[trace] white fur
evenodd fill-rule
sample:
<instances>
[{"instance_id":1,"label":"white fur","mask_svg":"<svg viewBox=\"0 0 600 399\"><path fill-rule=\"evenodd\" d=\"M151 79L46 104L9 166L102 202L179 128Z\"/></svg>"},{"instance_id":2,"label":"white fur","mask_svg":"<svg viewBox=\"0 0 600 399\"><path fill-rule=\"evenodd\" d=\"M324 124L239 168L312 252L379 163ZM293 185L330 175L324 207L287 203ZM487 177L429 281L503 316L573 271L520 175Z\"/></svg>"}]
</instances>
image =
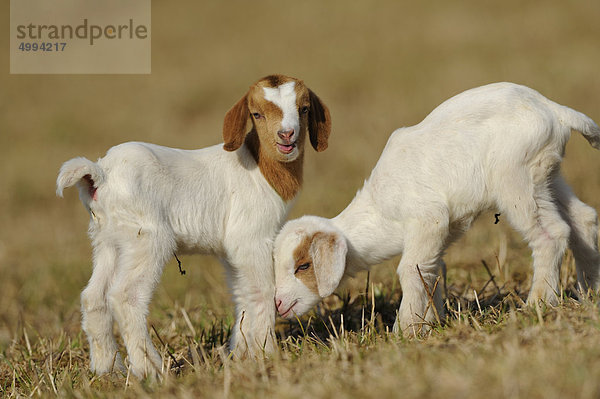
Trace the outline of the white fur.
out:
<instances>
[{"instance_id":1,"label":"white fur","mask_svg":"<svg viewBox=\"0 0 600 399\"><path fill-rule=\"evenodd\" d=\"M135 375L157 377L163 368L161 357L152 343L146 324L148 306L165 264L176 253L204 253L217 255L225 265L236 308L236 319L230 346L237 354L270 352L274 347L273 327L275 318L272 258L272 242L292 203L284 201L265 179L245 143L236 152L227 152L219 145L192 151L170 148L144 143L125 143L110 149L104 158L95 163L83 158L75 158L62 165L57 181L57 194L62 196L63 189L77 184L82 202L91 214L89 233L92 241L94 270L89 283L81 295L84 328L90 344L92 370L98 374L124 367L112 331L114 318L118 324L127 349L129 363ZM90 176L97 188L93 196L86 174ZM286 98L291 97L285 88Z\"/></svg>"},{"instance_id":2,"label":"white fur","mask_svg":"<svg viewBox=\"0 0 600 399\"><path fill-rule=\"evenodd\" d=\"M551 304L557 304L559 289L559 269L565 249L570 245L576 260L579 290L598 290L600 281L600 258L597 240L597 216L595 210L579 200L559 174L560 163L572 128L579 130L596 149L600 144L600 128L585 115L550 101L532 89L509 83L497 83L469 90L444 102L416 126L396 130L391 136L370 177L347 208L333 219L308 216L288 222L277 237L274 248L277 305L279 310L288 310L287 318L304 313L320 300L321 296L307 289L295 275L296 265L292 255L303 238L321 232L330 234L337 242L345 241L347 246L337 244L330 248L342 262L320 263L313 258L314 273L330 276L329 284L339 285L342 275L348 275L402 253L398 271L403 294L396 326L408 334L417 333L424 321L434 321L433 309L424 316L429 299L419 274L419 270L431 291L443 264L442 256L447 247L465 231L482 211L496 209L501 213L501 220L508 222L524 236L532 250L534 275L528 301L544 300ZM434 301L439 314L443 313L440 289L434 293Z\"/></svg>"},{"instance_id":3,"label":"white fur","mask_svg":"<svg viewBox=\"0 0 600 399\"><path fill-rule=\"evenodd\" d=\"M295 82L291 81L283 84L276 88L263 87L265 99L277 105L283 111L283 117L281 121L281 130L286 131L293 130L297 135L299 131L299 114L296 105ZM294 135L291 141L295 141Z\"/></svg>"}]
</instances>

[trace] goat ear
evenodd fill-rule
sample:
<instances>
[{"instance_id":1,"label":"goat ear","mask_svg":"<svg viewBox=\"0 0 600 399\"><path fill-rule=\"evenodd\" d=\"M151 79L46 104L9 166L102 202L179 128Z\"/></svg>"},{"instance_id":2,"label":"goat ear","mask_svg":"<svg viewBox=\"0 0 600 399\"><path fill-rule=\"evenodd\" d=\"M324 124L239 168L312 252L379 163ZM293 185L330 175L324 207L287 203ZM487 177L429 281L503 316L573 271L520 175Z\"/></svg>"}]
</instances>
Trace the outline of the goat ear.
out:
<instances>
[{"instance_id":1,"label":"goat ear","mask_svg":"<svg viewBox=\"0 0 600 399\"><path fill-rule=\"evenodd\" d=\"M319 152L324 151L328 146L328 140L331 129L331 121L330 114L328 109L315 93L309 90L310 109L309 114L309 133L310 141L314 149Z\"/></svg>"},{"instance_id":2,"label":"goat ear","mask_svg":"<svg viewBox=\"0 0 600 399\"><path fill-rule=\"evenodd\" d=\"M335 233L329 233L317 232L313 238L311 246L311 252L314 270L317 283L319 296L324 298L332 294L339 284L344 274L346 262L347 246L345 238Z\"/></svg>"},{"instance_id":3,"label":"goat ear","mask_svg":"<svg viewBox=\"0 0 600 399\"><path fill-rule=\"evenodd\" d=\"M243 144L246 133L246 127L249 116L249 111L247 103L247 95L245 95L227 112L224 119L223 132L224 144L223 148L227 151L235 151Z\"/></svg>"}]
</instances>

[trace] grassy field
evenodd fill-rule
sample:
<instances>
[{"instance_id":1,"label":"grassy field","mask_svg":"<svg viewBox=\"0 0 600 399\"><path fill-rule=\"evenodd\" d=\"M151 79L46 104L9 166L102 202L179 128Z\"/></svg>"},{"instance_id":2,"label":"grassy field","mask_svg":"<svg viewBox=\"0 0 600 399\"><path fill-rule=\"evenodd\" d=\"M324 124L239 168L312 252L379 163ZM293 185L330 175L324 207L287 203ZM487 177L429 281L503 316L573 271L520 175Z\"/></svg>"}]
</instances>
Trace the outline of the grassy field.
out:
<instances>
[{"instance_id":1,"label":"grassy field","mask_svg":"<svg viewBox=\"0 0 600 399\"><path fill-rule=\"evenodd\" d=\"M525 84L600 121L600 2L524 2L513 0L501 2L321 2L314 0L290 3L260 0L253 2L171 2L155 0L152 5L152 74L147 76L30 76L8 75L8 59L4 58L0 80L0 396L123 397L325 397L596 398L600 396L600 316L597 297L578 303L568 296L574 281L574 264L568 253L561 273L565 294L560 307L528 309L522 305L530 283L529 250L503 220L495 226L493 215L486 215L448 252L448 322L423 340L405 340L388 333L401 296L395 274L398 258L374 268L370 275L359 275L299 322L277 324L282 348L273 357L253 362L228 360L222 349L232 322L232 308L221 267L213 257L182 257L187 274L180 276L175 262L168 264L151 306L149 320L155 345L162 347L171 370L162 385L151 386L124 375L95 376L90 373L87 343L80 327L79 295L91 273L90 247L86 234L88 217L73 189L57 200L54 185L60 163L79 154L95 160L116 144L134 139L183 148L197 148L220 142L223 116L254 80L274 72L300 77L329 105L334 123L329 150L319 154L309 151L306 158L305 185L291 217L309 213L331 217L345 207L376 162L391 130L416 123L447 97L474 86L504 80ZM580 199L600 210L600 156L576 133L567 148L562 171ZM8 54L8 33L0 37L3 54ZM8 1L0 7L5 23L9 18Z\"/></svg>"}]
</instances>

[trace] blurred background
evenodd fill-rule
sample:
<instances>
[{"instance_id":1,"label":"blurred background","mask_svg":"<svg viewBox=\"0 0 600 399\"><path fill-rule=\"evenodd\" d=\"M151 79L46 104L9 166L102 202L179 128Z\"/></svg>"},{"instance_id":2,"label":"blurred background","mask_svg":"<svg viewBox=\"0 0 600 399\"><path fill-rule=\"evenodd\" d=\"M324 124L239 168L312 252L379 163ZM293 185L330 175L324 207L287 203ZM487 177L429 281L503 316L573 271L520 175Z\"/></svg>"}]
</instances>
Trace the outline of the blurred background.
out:
<instances>
[{"instance_id":1,"label":"blurred background","mask_svg":"<svg viewBox=\"0 0 600 399\"><path fill-rule=\"evenodd\" d=\"M55 180L61 163L77 155L96 160L112 146L126 141L136 140L189 149L220 143L223 116L254 81L267 74L280 73L302 78L330 108L334 125L329 150L318 154L309 149L305 163L305 184L291 217L309 213L332 217L347 205L376 162L392 130L417 123L442 101L468 88L503 80L529 85L555 101L570 106L600 121L600 1L527 1L480 2L318 1L287 2L265 1L156 1L152 2L152 75L10 75L8 69L8 34L0 35L3 57L0 76L0 349L4 349L24 326L38 339L58 334L79 335L79 295L91 273L91 248L86 234L88 217L73 188L61 200L55 196ZM187 274L181 277L174 262L167 266L151 307L150 320L165 324L177 305L187 308L194 324L230 318L232 307L219 263L211 257L193 256L181 258ZM449 281L465 284L481 278L480 259L492 261L500 254L505 275L527 281L529 252L519 236L512 233L506 223L493 224L493 215L484 215L473 229L448 252ZM576 133L569 143L562 171L581 199L600 210L600 156ZM392 283L397 258L375 269L372 280ZM9 18L8 1L0 6L5 24ZM364 287L364 276L358 276L349 289ZM508 244L506 259L501 255L502 241Z\"/></svg>"}]
</instances>

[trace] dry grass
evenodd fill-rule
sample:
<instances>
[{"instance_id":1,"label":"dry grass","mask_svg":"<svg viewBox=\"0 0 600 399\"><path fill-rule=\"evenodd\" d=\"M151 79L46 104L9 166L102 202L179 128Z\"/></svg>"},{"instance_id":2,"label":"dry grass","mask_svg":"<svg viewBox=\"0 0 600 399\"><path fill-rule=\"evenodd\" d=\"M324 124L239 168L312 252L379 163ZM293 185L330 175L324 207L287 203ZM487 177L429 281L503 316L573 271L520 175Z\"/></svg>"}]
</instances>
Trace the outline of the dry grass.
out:
<instances>
[{"instance_id":1,"label":"dry grass","mask_svg":"<svg viewBox=\"0 0 600 399\"><path fill-rule=\"evenodd\" d=\"M209 257L183 257L187 274L181 277L174 262L168 265L151 307L149 320L172 356L165 361L183 365L179 376L173 369L162 386L151 386L117 375L98 377L89 374L87 344L79 328L79 294L90 275L90 247L86 236L87 216L73 191L63 201L54 197L54 181L61 162L76 155L98 158L111 146L127 140L141 140L190 149L220 142L221 118L252 81L273 71L302 77L330 106L334 125L330 148L324 154L307 154L306 184L292 216L311 213L332 217L347 204L375 163L392 129L416 123L445 98L465 89L493 81L507 80L527 84L553 99L576 108L599 120L600 3L551 1L525 4L512 0L496 4L480 2L319 2L315 0L286 4L261 0L251 3L153 2L153 60L151 76L10 76L6 61L0 76L0 368L0 393L4 396L149 397L306 397L392 397L508 397L512 398L595 397L600 396L600 327L597 297L577 304L567 296L575 275L568 255L563 272L564 303L556 308L527 309L520 306L529 285L529 254L520 239L502 222L495 226L493 215L487 215L448 253L449 322L424 340L406 341L387 333L401 296L394 272L397 258L373 269L368 298L365 294L366 276L362 274L300 323L280 324L281 350L272 358L254 362L230 362L218 349L228 336L232 309L219 264ZM600 157L576 134L569 143L563 169L567 179L584 201L600 210ZM487 262L501 289L498 293L481 262ZM0 43L6 55L9 39L3 34ZM7 22L8 1L0 9Z\"/></svg>"}]
</instances>

